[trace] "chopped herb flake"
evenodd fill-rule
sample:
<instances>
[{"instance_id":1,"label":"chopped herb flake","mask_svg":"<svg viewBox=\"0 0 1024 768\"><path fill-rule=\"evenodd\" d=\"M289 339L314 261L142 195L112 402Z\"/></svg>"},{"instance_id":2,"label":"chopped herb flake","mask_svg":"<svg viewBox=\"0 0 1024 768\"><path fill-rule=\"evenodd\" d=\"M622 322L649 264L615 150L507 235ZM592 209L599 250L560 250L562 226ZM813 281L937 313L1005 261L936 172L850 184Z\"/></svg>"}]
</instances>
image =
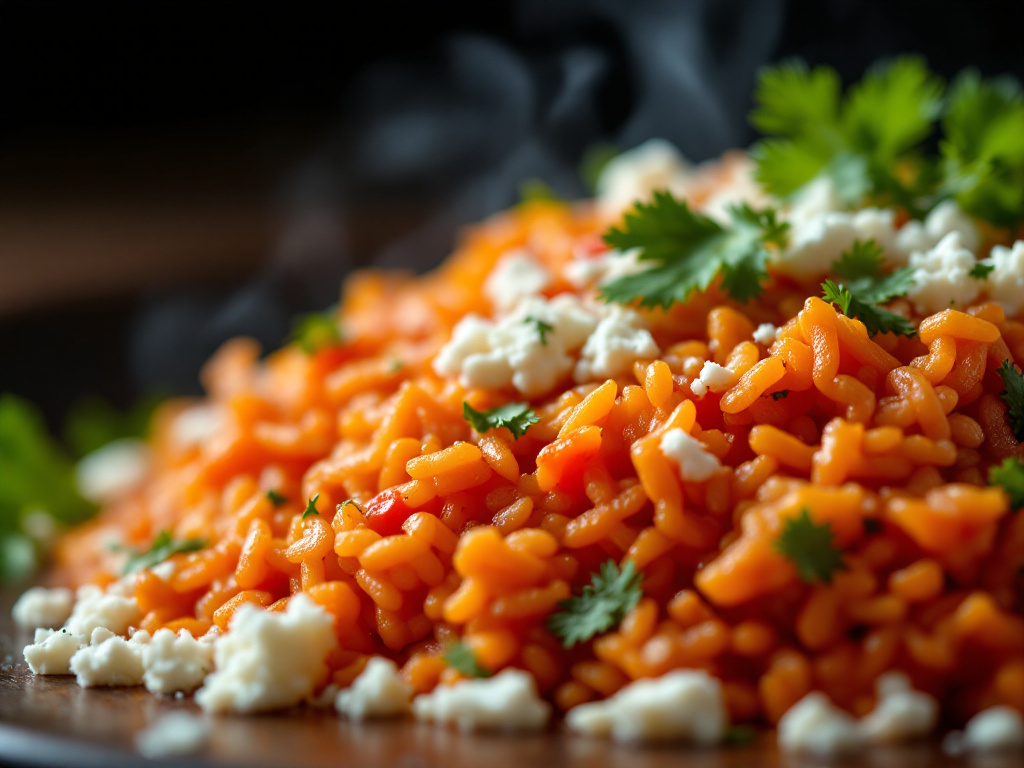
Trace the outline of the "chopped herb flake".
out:
<instances>
[{"instance_id":1,"label":"chopped herb flake","mask_svg":"<svg viewBox=\"0 0 1024 768\"><path fill-rule=\"evenodd\" d=\"M977 262L968 273L970 277L982 280L986 279L995 268L993 264L988 264L981 262Z\"/></svg>"},{"instance_id":2,"label":"chopped herb flake","mask_svg":"<svg viewBox=\"0 0 1024 768\"><path fill-rule=\"evenodd\" d=\"M620 570L613 559L602 564L598 573L591 574L591 582L583 587L580 595L572 597L559 603L559 610L548 618L547 627L557 637L561 639L564 647L570 648L580 642L584 642L617 626L628 612L638 603L644 593L641 587L642 574L638 572L632 561L627 562Z\"/></svg>"},{"instance_id":3,"label":"chopped herb flake","mask_svg":"<svg viewBox=\"0 0 1024 768\"><path fill-rule=\"evenodd\" d=\"M478 411L464 401L463 413L464 417L479 434L483 434L492 429L504 427L510 431L515 439L521 437L531 425L538 422L539 418L531 408L525 403L511 403L483 411Z\"/></svg>"},{"instance_id":4,"label":"chopped herb flake","mask_svg":"<svg viewBox=\"0 0 1024 768\"><path fill-rule=\"evenodd\" d=\"M997 370L1005 385L1005 390L1000 396L1007 406L1007 419L1018 441L1024 439L1024 377L1016 366L1007 359Z\"/></svg>"},{"instance_id":5,"label":"chopped herb flake","mask_svg":"<svg viewBox=\"0 0 1024 768\"><path fill-rule=\"evenodd\" d=\"M161 530L154 539L149 549L136 553L128 560L123 569L125 575L141 570L151 568L177 554L188 553L206 548L209 544L206 540L193 538L176 541L169 530Z\"/></svg>"},{"instance_id":6,"label":"chopped herb flake","mask_svg":"<svg viewBox=\"0 0 1024 768\"><path fill-rule=\"evenodd\" d=\"M316 508L316 504L320 496L318 493L314 498L308 500L307 505L302 514L302 518L303 520L312 515L320 515Z\"/></svg>"},{"instance_id":7,"label":"chopped herb flake","mask_svg":"<svg viewBox=\"0 0 1024 768\"><path fill-rule=\"evenodd\" d=\"M542 345L547 345L547 334L554 331L554 326L541 319L532 316L528 316L524 319L524 323L532 323L536 326Z\"/></svg>"},{"instance_id":8,"label":"chopped herb flake","mask_svg":"<svg viewBox=\"0 0 1024 768\"><path fill-rule=\"evenodd\" d=\"M788 389L784 389L771 393L772 398L776 401L784 399L788 396L790 391Z\"/></svg>"},{"instance_id":9,"label":"chopped herb flake","mask_svg":"<svg viewBox=\"0 0 1024 768\"><path fill-rule=\"evenodd\" d=\"M451 645L444 653L442 658L448 666L466 677L475 678L486 678L491 676L492 672L480 665L472 648L463 642L459 641Z\"/></svg>"},{"instance_id":10,"label":"chopped herb flake","mask_svg":"<svg viewBox=\"0 0 1024 768\"><path fill-rule=\"evenodd\" d=\"M1024 506L1024 463L1015 458L1007 458L1000 465L992 467L989 471L989 484L1001 487L1007 495L1012 509L1018 509Z\"/></svg>"},{"instance_id":11,"label":"chopped herb flake","mask_svg":"<svg viewBox=\"0 0 1024 768\"><path fill-rule=\"evenodd\" d=\"M775 542L775 549L793 563L801 580L808 584L830 583L835 572L845 569L842 550L833 545L835 535L830 523L818 524L811 518L808 510L804 508L798 517L784 520L780 534Z\"/></svg>"},{"instance_id":12,"label":"chopped herb flake","mask_svg":"<svg viewBox=\"0 0 1024 768\"><path fill-rule=\"evenodd\" d=\"M275 490L271 489L266 492L266 498L276 507L281 507L289 500L283 495Z\"/></svg>"},{"instance_id":13,"label":"chopped herb flake","mask_svg":"<svg viewBox=\"0 0 1024 768\"><path fill-rule=\"evenodd\" d=\"M323 313L311 313L300 316L293 322L292 340L300 349L308 355L315 354L323 349L335 346L341 342L341 334L333 308Z\"/></svg>"}]
</instances>

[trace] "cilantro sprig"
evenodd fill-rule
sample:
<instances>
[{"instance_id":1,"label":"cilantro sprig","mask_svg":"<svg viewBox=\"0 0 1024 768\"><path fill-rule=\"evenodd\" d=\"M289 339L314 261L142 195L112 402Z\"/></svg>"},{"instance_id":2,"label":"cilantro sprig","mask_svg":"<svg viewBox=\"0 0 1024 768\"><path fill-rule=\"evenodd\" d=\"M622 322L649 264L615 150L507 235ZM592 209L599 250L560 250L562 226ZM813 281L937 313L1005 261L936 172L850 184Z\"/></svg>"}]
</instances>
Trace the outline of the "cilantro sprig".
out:
<instances>
[{"instance_id":1,"label":"cilantro sprig","mask_svg":"<svg viewBox=\"0 0 1024 768\"><path fill-rule=\"evenodd\" d=\"M450 668L454 669L464 676L472 678L486 678L491 676L492 672L481 665L471 647L461 640L449 646L442 657L445 662Z\"/></svg>"},{"instance_id":2,"label":"cilantro sprig","mask_svg":"<svg viewBox=\"0 0 1024 768\"><path fill-rule=\"evenodd\" d=\"M845 569L842 550L834 545L835 534L830 523L818 524L811 518L808 510L804 508L797 517L786 519L779 534L774 543L775 549L790 561L796 568L800 579L808 584L830 583L835 572Z\"/></svg>"},{"instance_id":3,"label":"cilantro sprig","mask_svg":"<svg viewBox=\"0 0 1024 768\"><path fill-rule=\"evenodd\" d=\"M846 205L853 207L863 204L898 205L919 219L941 201L952 197L966 213L1012 229L1024 218L1024 98L1019 83L1007 77L984 81L974 69L962 72L944 96L944 82L930 72L921 57L905 56L873 66L861 81L843 92L837 72L826 66L811 68L801 61L788 61L762 71L755 93L756 107L750 116L752 124L767 136L753 148L759 182L772 194L788 198L816 178L829 177ZM937 142L939 153L928 151ZM941 140L933 141L940 128Z\"/></svg>"},{"instance_id":4,"label":"cilantro sprig","mask_svg":"<svg viewBox=\"0 0 1024 768\"><path fill-rule=\"evenodd\" d=\"M989 470L989 484L1000 487L1006 494L1012 509L1018 509L1024 506L1024 463L1015 458L1007 458L1000 465L994 466Z\"/></svg>"},{"instance_id":5,"label":"cilantro sprig","mask_svg":"<svg viewBox=\"0 0 1024 768\"><path fill-rule=\"evenodd\" d=\"M1017 439L1024 440L1024 376L1016 366L1007 359L997 370L1003 381L1005 388L1000 397L1007 406L1007 419Z\"/></svg>"},{"instance_id":6,"label":"cilantro sprig","mask_svg":"<svg viewBox=\"0 0 1024 768\"><path fill-rule=\"evenodd\" d=\"M899 269L887 275L882 272L883 257L881 248L872 240L855 242L833 266L833 272L845 281L838 284L829 279L822 283L822 296L825 300L837 305L846 316L856 318L862 321L870 335L888 332L911 337L917 332L908 319L898 314L885 309L881 305L906 293L913 283L913 270L909 268Z\"/></svg>"},{"instance_id":7,"label":"cilantro sprig","mask_svg":"<svg viewBox=\"0 0 1024 768\"><path fill-rule=\"evenodd\" d=\"M164 529L159 532L147 550L137 552L131 556L124 566L123 571L125 575L141 570L151 568L177 554L188 553L198 551L207 547L208 543L205 539L193 538L175 540L170 531Z\"/></svg>"},{"instance_id":8,"label":"cilantro sprig","mask_svg":"<svg viewBox=\"0 0 1024 768\"><path fill-rule=\"evenodd\" d=\"M271 502L274 507L281 507L288 501L287 497L274 489L270 489L265 493L266 498Z\"/></svg>"},{"instance_id":9,"label":"cilantro sprig","mask_svg":"<svg viewBox=\"0 0 1024 768\"><path fill-rule=\"evenodd\" d=\"M508 428L515 440L521 437L531 425L538 422L539 418L527 403L511 403L483 411L478 411L464 401L463 406L463 415L477 433L483 434L492 429L503 427Z\"/></svg>"},{"instance_id":10,"label":"cilantro sprig","mask_svg":"<svg viewBox=\"0 0 1024 768\"><path fill-rule=\"evenodd\" d=\"M559 609L548 618L547 628L562 641L564 648L570 648L579 643L584 642L617 626L628 612L638 603L644 593L641 587L642 574L637 571L634 563L630 560L620 570L613 559L601 564L599 572L591 574L591 583L582 588L581 594L560 602Z\"/></svg>"},{"instance_id":11,"label":"cilantro sprig","mask_svg":"<svg viewBox=\"0 0 1024 768\"><path fill-rule=\"evenodd\" d=\"M612 227L603 237L608 245L621 251L639 249L639 259L653 266L645 271L619 278L602 286L600 296L605 301L626 304L638 303L642 307L668 307L677 302L684 302L693 290L705 290L719 277L724 291L733 299L741 302L759 297L768 276L765 266L771 248L785 246L789 225L778 220L774 210L756 211L745 204L728 209L731 222L727 226L691 209L686 201L677 200L669 191L658 191L649 203L638 203L634 211L626 214L622 227Z\"/></svg>"}]
</instances>

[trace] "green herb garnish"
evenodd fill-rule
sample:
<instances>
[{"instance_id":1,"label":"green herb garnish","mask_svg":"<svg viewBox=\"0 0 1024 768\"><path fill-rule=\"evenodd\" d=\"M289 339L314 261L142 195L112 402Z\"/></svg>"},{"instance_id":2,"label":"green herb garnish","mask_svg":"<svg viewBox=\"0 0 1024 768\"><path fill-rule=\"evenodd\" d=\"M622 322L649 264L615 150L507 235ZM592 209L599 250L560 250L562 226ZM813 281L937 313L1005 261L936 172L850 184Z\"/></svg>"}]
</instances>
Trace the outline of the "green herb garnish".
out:
<instances>
[{"instance_id":1,"label":"green herb garnish","mask_svg":"<svg viewBox=\"0 0 1024 768\"><path fill-rule=\"evenodd\" d=\"M472 648L462 641L458 641L450 646L442 656L447 665L466 677L475 678L486 678L491 676L492 672L480 665Z\"/></svg>"},{"instance_id":2,"label":"green herb garnish","mask_svg":"<svg viewBox=\"0 0 1024 768\"><path fill-rule=\"evenodd\" d=\"M605 243L620 251L639 249L639 260L652 263L651 268L639 273L622 277L602 285L600 296L605 301L649 307L668 307L675 303L685 301L693 290L705 290L720 277L722 289L733 299L740 302L759 297L768 277L765 267L770 247L782 247L786 241L788 224L779 221L774 210L756 211L745 204L729 208L730 224L725 226L702 214L691 210L687 202L678 200L666 191L655 192L650 203L637 203L634 211L625 214L623 226L611 228L604 236Z\"/></svg>"},{"instance_id":3,"label":"green herb garnish","mask_svg":"<svg viewBox=\"0 0 1024 768\"><path fill-rule=\"evenodd\" d=\"M845 569L842 550L835 547L833 543L835 536L831 523L816 524L805 507L798 517L784 520L780 534L774 544L776 550L794 564L801 580L808 584L830 583L835 572Z\"/></svg>"},{"instance_id":4,"label":"green herb garnish","mask_svg":"<svg viewBox=\"0 0 1024 768\"><path fill-rule=\"evenodd\" d=\"M275 490L271 489L266 492L266 498L276 507L282 507L289 499Z\"/></svg>"},{"instance_id":5,"label":"green herb garnish","mask_svg":"<svg viewBox=\"0 0 1024 768\"><path fill-rule=\"evenodd\" d=\"M1018 441L1024 440L1024 377L1016 366L1007 359L997 370L1005 385L1005 390L999 395L1007 406L1007 417L1010 425Z\"/></svg>"},{"instance_id":6,"label":"green herb garnish","mask_svg":"<svg viewBox=\"0 0 1024 768\"><path fill-rule=\"evenodd\" d=\"M293 324L291 339L300 349L308 355L315 354L323 349L335 346L341 342L341 333L333 308L321 313L310 313L297 317Z\"/></svg>"},{"instance_id":7,"label":"green herb garnish","mask_svg":"<svg viewBox=\"0 0 1024 768\"><path fill-rule=\"evenodd\" d=\"M141 570L151 568L177 554L194 552L205 548L209 545L206 540L195 538L185 539L176 541L169 530L161 530L154 539L149 549L139 552L130 557L123 569L125 575Z\"/></svg>"},{"instance_id":8,"label":"green herb garnish","mask_svg":"<svg viewBox=\"0 0 1024 768\"><path fill-rule=\"evenodd\" d=\"M307 505L302 514L302 518L303 520L312 515L319 515L316 505L320 495L318 494L307 501Z\"/></svg>"},{"instance_id":9,"label":"green herb garnish","mask_svg":"<svg viewBox=\"0 0 1024 768\"><path fill-rule=\"evenodd\" d=\"M977 262L968 273L970 277L983 280L987 278L995 268L993 264L988 264L981 262Z\"/></svg>"},{"instance_id":10,"label":"green herb garnish","mask_svg":"<svg viewBox=\"0 0 1024 768\"><path fill-rule=\"evenodd\" d=\"M630 560L620 570L613 559L601 564L599 572L591 574L591 583L583 587L580 595L571 597L559 603L559 610L548 617L547 628L561 640L565 648L570 648L580 642L584 642L617 626L628 612L638 603L644 593L641 587L642 574L637 571L634 563Z\"/></svg>"},{"instance_id":11,"label":"green herb garnish","mask_svg":"<svg viewBox=\"0 0 1024 768\"><path fill-rule=\"evenodd\" d=\"M547 345L547 334L553 332L554 332L554 326L539 318L531 316L527 316L523 322L528 324L531 323L535 325L542 345Z\"/></svg>"},{"instance_id":12,"label":"green herb garnish","mask_svg":"<svg viewBox=\"0 0 1024 768\"><path fill-rule=\"evenodd\" d=\"M478 411L464 401L463 410L464 418L468 421L477 433L483 434L492 429L506 427L512 434L513 438L517 439L525 433L529 426L538 422L539 418L533 410L525 403L511 403L483 411Z\"/></svg>"},{"instance_id":13,"label":"green herb garnish","mask_svg":"<svg viewBox=\"0 0 1024 768\"><path fill-rule=\"evenodd\" d=\"M790 390L784 389L771 393L773 400L778 401L786 398L789 394Z\"/></svg>"},{"instance_id":14,"label":"green herb garnish","mask_svg":"<svg viewBox=\"0 0 1024 768\"><path fill-rule=\"evenodd\" d=\"M903 268L886 275L882 271L882 249L872 240L854 242L850 250L844 252L842 258L834 264L833 271L845 281L839 285L829 279L822 283L823 299L837 305L846 316L856 318L863 322L869 334L891 332L910 337L917 332L907 318L879 306L906 293L913 283L911 268Z\"/></svg>"},{"instance_id":15,"label":"green herb garnish","mask_svg":"<svg viewBox=\"0 0 1024 768\"><path fill-rule=\"evenodd\" d=\"M1024 506L1024 463L1015 458L1007 458L1000 465L992 467L989 471L989 484L1001 487L1007 496L1012 509L1018 509Z\"/></svg>"}]
</instances>

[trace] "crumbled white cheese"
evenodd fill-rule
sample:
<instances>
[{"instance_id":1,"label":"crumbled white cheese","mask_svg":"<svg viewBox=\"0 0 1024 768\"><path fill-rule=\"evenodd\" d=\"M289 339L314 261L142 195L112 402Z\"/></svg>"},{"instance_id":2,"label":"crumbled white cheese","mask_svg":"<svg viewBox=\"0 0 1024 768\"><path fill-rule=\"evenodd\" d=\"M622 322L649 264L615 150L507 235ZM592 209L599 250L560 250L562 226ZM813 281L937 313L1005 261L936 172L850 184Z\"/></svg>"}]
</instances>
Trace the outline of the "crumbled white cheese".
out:
<instances>
[{"instance_id":1,"label":"crumbled white cheese","mask_svg":"<svg viewBox=\"0 0 1024 768\"><path fill-rule=\"evenodd\" d=\"M453 724L461 731L485 730L511 732L537 731L544 728L551 716L551 706L538 696L533 677L521 670L508 669L491 678L463 680L449 686L439 686L431 693L416 697L413 702L413 712L417 719L442 724Z\"/></svg>"},{"instance_id":2,"label":"crumbled white cheese","mask_svg":"<svg viewBox=\"0 0 1024 768\"><path fill-rule=\"evenodd\" d=\"M775 342L778 337L780 329L772 323L762 323L756 329L753 334L753 341L764 346L769 346Z\"/></svg>"},{"instance_id":3,"label":"crumbled white cheese","mask_svg":"<svg viewBox=\"0 0 1024 768\"><path fill-rule=\"evenodd\" d=\"M156 631L142 650L142 661L144 669L143 682L149 692L157 694L172 694L179 691L189 693L201 685L205 677L213 668L213 645L196 640L187 630L183 629L176 634L167 628Z\"/></svg>"},{"instance_id":4,"label":"crumbled white cheese","mask_svg":"<svg viewBox=\"0 0 1024 768\"><path fill-rule=\"evenodd\" d=\"M897 743L924 737L933 731L938 721L938 704L935 698L928 694L913 689L908 678L903 673L892 672L882 675L876 682L878 702L874 710L860 721L861 732L866 741L873 743Z\"/></svg>"},{"instance_id":5,"label":"crumbled white cheese","mask_svg":"<svg viewBox=\"0 0 1024 768\"><path fill-rule=\"evenodd\" d=\"M499 389L513 387L528 397L539 397L551 390L572 371L576 361L574 357L597 325L599 319L574 296L564 293L549 301L535 296L522 301L513 312L493 323L474 315L466 316L455 326L451 340L440 350L433 363L434 370L441 376L458 376L462 385L471 388ZM545 323L553 328L542 333L537 321Z\"/></svg>"},{"instance_id":6,"label":"crumbled white cheese","mask_svg":"<svg viewBox=\"0 0 1024 768\"><path fill-rule=\"evenodd\" d=\"M523 299L540 293L552 283L552 277L549 271L535 259L528 249L516 249L503 254L485 281L483 288L485 294L494 306L501 311L507 311L511 309Z\"/></svg>"},{"instance_id":7,"label":"crumbled white cheese","mask_svg":"<svg viewBox=\"0 0 1024 768\"><path fill-rule=\"evenodd\" d=\"M963 747L969 751L984 752L1018 750L1024 749L1024 719L1016 709L1005 706L993 706L975 715L966 725L963 735Z\"/></svg>"},{"instance_id":8,"label":"crumbled white cheese","mask_svg":"<svg viewBox=\"0 0 1024 768\"><path fill-rule=\"evenodd\" d=\"M601 286L622 278L643 272L650 268L652 262L645 262L640 259L641 249L631 249L626 251L611 250L595 256L586 254L578 256L564 266L563 273L566 279L578 290Z\"/></svg>"},{"instance_id":9,"label":"crumbled white cheese","mask_svg":"<svg viewBox=\"0 0 1024 768\"><path fill-rule=\"evenodd\" d=\"M863 743L860 727L856 720L847 713L833 704L826 695L820 692L813 692L806 695L786 712L778 722L777 735L779 747L784 751L809 753L823 757L833 756L856 751Z\"/></svg>"},{"instance_id":10,"label":"crumbled white cheese","mask_svg":"<svg viewBox=\"0 0 1024 768\"><path fill-rule=\"evenodd\" d=\"M356 721L369 719L395 717L409 713L411 709L412 690L399 673L397 665L391 660L375 656L369 660L364 670L353 682L350 687L339 691L334 703L337 711Z\"/></svg>"},{"instance_id":11,"label":"crumbled white cheese","mask_svg":"<svg viewBox=\"0 0 1024 768\"><path fill-rule=\"evenodd\" d=\"M801 280L815 280L830 271L833 265L852 244L856 240L865 241L872 238L888 254L894 250L895 227L893 211L888 209L867 208L854 213L828 212L792 220L791 243L774 257L773 264L778 270Z\"/></svg>"},{"instance_id":12,"label":"crumbled white cheese","mask_svg":"<svg viewBox=\"0 0 1024 768\"><path fill-rule=\"evenodd\" d=\"M583 704L570 710L565 721L570 730L597 737L609 737L616 742L646 742L687 741L702 746L718 744L721 740L728 724L728 716L723 697L720 682L703 671L678 670L653 679L642 679L631 683L606 700Z\"/></svg>"},{"instance_id":13,"label":"crumbled white cheese","mask_svg":"<svg viewBox=\"0 0 1024 768\"><path fill-rule=\"evenodd\" d=\"M164 715L137 735L135 743L138 750L145 758L156 759L187 755L197 752L207 743L211 730L211 724L206 718L183 711L176 711Z\"/></svg>"},{"instance_id":14,"label":"crumbled white cheese","mask_svg":"<svg viewBox=\"0 0 1024 768\"><path fill-rule=\"evenodd\" d=\"M1008 317L1015 317L1024 307L1024 240L1017 240L1011 248L997 245L992 248L989 258L982 263L990 264L993 268L987 279L987 290L989 298L1000 305Z\"/></svg>"},{"instance_id":15,"label":"crumbled white cheese","mask_svg":"<svg viewBox=\"0 0 1024 768\"><path fill-rule=\"evenodd\" d=\"M662 437L659 445L663 454L679 466L681 479L688 482L701 482L707 480L721 468L721 464L716 456L710 453L702 442L692 437L679 427L667 431Z\"/></svg>"},{"instance_id":16,"label":"crumbled white cheese","mask_svg":"<svg viewBox=\"0 0 1024 768\"><path fill-rule=\"evenodd\" d=\"M721 392L729 388L733 382L734 372L729 368L710 361L705 361L698 377L691 384L691 392L698 397L703 397L709 390L713 392Z\"/></svg>"},{"instance_id":17,"label":"crumbled white cheese","mask_svg":"<svg viewBox=\"0 0 1024 768\"><path fill-rule=\"evenodd\" d=\"M915 252L924 252L934 247L947 235L952 232L958 232L964 247L975 252L980 244L980 233L973 221L965 214L953 200L947 200L935 207L926 217L923 223L912 220L903 225L895 235L894 264L905 264L909 255Z\"/></svg>"},{"instance_id":18,"label":"crumbled white cheese","mask_svg":"<svg viewBox=\"0 0 1024 768\"><path fill-rule=\"evenodd\" d=\"M794 224L801 224L831 212L841 212L844 207L838 188L833 180L828 176L823 175L817 177L802 187L796 194L787 216L788 220Z\"/></svg>"},{"instance_id":19,"label":"crumbled white cheese","mask_svg":"<svg viewBox=\"0 0 1024 768\"><path fill-rule=\"evenodd\" d=\"M56 630L38 629L35 634L34 642L26 646L23 651L24 658L33 673L37 675L71 675L70 660L88 641L85 635L73 633L66 630Z\"/></svg>"},{"instance_id":20,"label":"crumbled white cheese","mask_svg":"<svg viewBox=\"0 0 1024 768\"><path fill-rule=\"evenodd\" d=\"M142 684L143 670L141 655L142 643L130 641L115 635L101 627L94 631L90 644L81 648L71 657L69 665L70 671L75 674L78 684L83 687L120 686L134 686Z\"/></svg>"},{"instance_id":21,"label":"crumbled white cheese","mask_svg":"<svg viewBox=\"0 0 1024 768\"><path fill-rule=\"evenodd\" d=\"M16 624L25 628L57 628L62 626L71 614L73 599L72 591L65 588L54 588L34 587L29 589L20 596L12 610L12 616Z\"/></svg>"},{"instance_id":22,"label":"crumbled white cheese","mask_svg":"<svg viewBox=\"0 0 1024 768\"><path fill-rule=\"evenodd\" d=\"M614 378L630 371L636 360L657 358L661 351L645 326L640 314L616 305L611 305L606 316L602 318L583 346L573 376L577 383Z\"/></svg>"},{"instance_id":23,"label":"crumbled white cheese","mask_svg":"<svg viewBox=\"0 0 1024 768\"><path fill-rule=\"evenodd\" d=\"M667 189L677 196L685 192L689 176L687 163L672 144L662 139L652 139L615 157L604 166L596 184L597 200L599 208L604 215L612 217L631 207L638 201L646 201L654 191Z\"/></svg>"},{"instance_id":24,"label":"crumbled white cheese","mask_svg":"<svg viewBox=\"0 0 1024 768\"><path fill-rule=\"evenodd\" d=\"M116 590L105 590L93 585L87 585L77 589L75 605L65 627L69 632L89 636L96 627L103 627L116 634L127 634L129 627L141 619L141 612L135 599L124 595L116 594Z\"/></svg>"},{"instance_id":25,"label":"crumbled white cheese","mask_svg":"<svg viewBox=\"0 0 1024 768\"><path fill-rule=\"evenodd\" d=\"M171 425L171 438L175 445L182 450L199 446L205 443L221 431L227 418L227 414L223 406L215 404L196 404L188 407L177 413Z\"/></svg>"},{"instance_id":26,"label":"crumbled white cheese","mask_svg":"<svg viewBox=\"0 0 1024 768\"><path fill-rule=\"evenodd\" d=\"M730 207L745 203L755 208L760 208L767 204L768 200L761 185L756 179L756 165L745 155L735 155L732 162L725 162L720 165L722 172L727 173L727 177L717 186L701 207L701 213L723 224L728 224L732 221L729 212Z\"/></svg>"},{"instance_id":27,"label":"crumbled white cheese","mask_svg":"<svg viewBox=\"0 0 1024 768\"><path fill-rule=\"evenodd\" d=\"M963 247L959 232L952 232L944 237L934 248L924 252L911 253L909 264L912 269L913 282L906 295L913 301L919 312L936 313L952 306L964 307L978 297L983 281L970 277L969 273L976 263L973 252Z\"/></svg>"},{"instance_id":28,"label":"crumbled white cheese","mask_svg":"<svg viewBox=\"0 0 1024 768\"><path fill-rule=\"evenodd\" d=\"M75 469L77 487L83 497L97 504L104 504L132 490L142 482L148 473L151 463L151 452L143 441L133 438L124 438L110 443L87 455L78 462Z\"/></svg>"},{"instance_id":29,"label":"crumbled white cheese","mask_svg":"<svg viewBox=\"0 0 1024 768\"><path fill-rule=\"evenodd\" d=\"M332 616L303 594L297 594L289 600L286 612L272 613L251 605L244 605L235 613L227 633L214 645L215 671L207 677L204 686L195 693L196 702L207 712L225 712L254 713L290 707L309 697L326 672L325 659L336 643Z\"/></svg>"}]
</instances>

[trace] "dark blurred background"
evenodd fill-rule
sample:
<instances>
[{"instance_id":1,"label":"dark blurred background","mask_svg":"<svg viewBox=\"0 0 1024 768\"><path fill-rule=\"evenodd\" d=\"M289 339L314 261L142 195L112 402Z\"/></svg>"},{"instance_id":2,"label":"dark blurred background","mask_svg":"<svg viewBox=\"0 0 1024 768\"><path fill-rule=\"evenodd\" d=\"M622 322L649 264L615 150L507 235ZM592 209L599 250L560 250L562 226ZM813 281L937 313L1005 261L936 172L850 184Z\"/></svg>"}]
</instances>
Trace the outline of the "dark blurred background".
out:
<instances>
[{"instance_id":1,"label":"dark blurred background","mask_svg":"<svg viewBox=\"0 0 1024 768\"><path fill-rule=\"evenodd\" d=\"M78 396L95 392L123 405L151 391L196 393L198 366L227 337L248 333L272 348L287 336L291 315L336 301L340 280L353 266L373 263L424 269L450 251L460 227L515 202L522 179L540 178L565 197L587 194L577 172L585 149L603 141L625 149L657 135L670 139L693 161L703 160L754 139L745 119L757 67L791 55L835 66L848 83L879 57L919 51L947 78L966 66L1024 77L1024 1L632 0L365 2L79 2L0 0L0 387L37 401L55 425Z\"/></svg>"}]
</instances>

